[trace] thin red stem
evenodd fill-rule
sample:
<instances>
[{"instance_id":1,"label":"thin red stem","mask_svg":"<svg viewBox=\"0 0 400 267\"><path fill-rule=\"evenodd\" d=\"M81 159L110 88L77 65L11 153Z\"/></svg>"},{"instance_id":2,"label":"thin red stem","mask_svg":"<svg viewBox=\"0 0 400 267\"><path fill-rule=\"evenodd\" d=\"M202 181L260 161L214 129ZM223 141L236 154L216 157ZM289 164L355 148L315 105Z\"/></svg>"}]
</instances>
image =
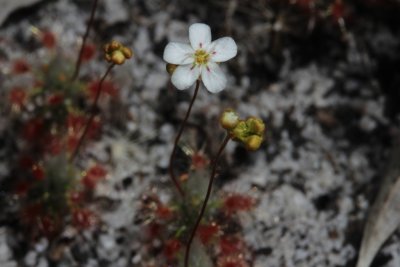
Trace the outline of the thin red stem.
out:
<instances>
[{"instance_id":1,"label":"thin red stem","mask_svg":"<svg viewBox=\"0 0 400 267\"><path fill-rule=\"evenodd\" d=\"M82 61L84 48L86 44L87 39L89 35L90 30L92 27L95 15L95 12L97 8L98 0L94 0L93 3L90 16L89 21L87 25L86 31L83 37L81 46L78 58L77 59L74 72L71 78L71 81L73 81L77 78L80 71L80 69Z\"/></svg>"},{"instance_id":2,"label":"thin red stem","mask_svg":"<svg viewBox=\"0 0 400 267\"><path fill-rule=\"evenodd\" d=\"M206 195L201 208L200 212L198 216L194 227L191 233L186 249L185 255L184 266L187 267L189 266L189 258L191 245L195 236L196 232L205 212L207 205L209 199L211 194L213 182L215 177L217 166L217 164L221 155L223 151L230 139L231 139L229 135L227 135L221 145L217 153L217 154L212 162L213 165L211 174L208 186Z\"/></svg>"},{"instance_id":3,"label":"thin red stem","mask_svg":"<svg viewBox=\"0 0 400 267\"><path fill-rule=\"evenodd\" d=\"M174 142L174 146L172 152L170 156L169 166L168 170L171 178L180 195L183 197L185 194L176 177L174 173L173 164L175 160L176 152L178 145L178 143L182 134L184 128L186 124L195 100L197 96L199 89L200 85L200 81L198 80L197 80L194 94L191 100L190 104L183 121L182 122L179 130Z\"/></svg>"},{"instance_id":4,"label":"thin red stem","mask_svg":"<svg viewBox=\"0 0 400 267\"><path fill-rule=\"evenodd\" d=\"M74 151L70 158L70 162L72 162L78 153L79 152L79 148L82 146L84 139L87 134L90 127L94 119L96 111L98 101L102 90L102 86L105 79L115 65L116 64L111 64L108 68L103 76L100 81L98 86L95 98L91 107L90 114L90 116L86 124L82 134Z\"/></svg>"}]
</instances>

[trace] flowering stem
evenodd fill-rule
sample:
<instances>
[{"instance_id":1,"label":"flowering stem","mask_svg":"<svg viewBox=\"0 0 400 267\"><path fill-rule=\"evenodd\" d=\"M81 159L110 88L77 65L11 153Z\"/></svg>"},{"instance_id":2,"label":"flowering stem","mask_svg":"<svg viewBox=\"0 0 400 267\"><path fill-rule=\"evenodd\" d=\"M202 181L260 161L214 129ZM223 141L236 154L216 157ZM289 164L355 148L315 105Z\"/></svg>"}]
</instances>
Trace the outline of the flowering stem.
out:
<instances>
[{"instance_id":1,"label":"flowering stem","mask_svg":"<svg viewBox=\"0 0 400 267\"><path fill-rule=\"evenodd\" d=\"M72 162L78 153L79 149L80 148L89 129L94 119L98 101L100 97L101 92L103 83L105 79L115 65L116 64L111 64L107 69L105 73L101 79L98 86L95 98L91 107L90 114L90 116L86 124L82 134L74 151L69 160L71 162Z\"/></svg>"},{"instance_id":2,"label":"flowering stem","mask_svg":"<svg viewBox=\"0 0 400 267\"><path fill-rule=\"evenodd\" d=\"M98 0L94 0L93 3L90 16L89 22L88 22L85 34L84 34L80 50L78 58L75 65L75 69L73 74L71 78L71 81L74 81L77 77L79 73L82 61L84 48L91 28L92 28L93 23L96 9L97 9Z\"/></svg>"},{"instance_id":3,"label":"flowering stem","mask_svg":"<svg viewBox=\"0 0 400 267\"><path fill-rule=\"evenodd\" d=\"M211 194L212 187L213 181L215 177L217 166L217 164L222 153L222 152L231 138L228 134L223 141L217 153L217 154L212 162L213 166L212 165L212 170L208 186L206 195L201 208L200 212L198 216L194 227L192 231L187 245L186 248L184 264L185 267L188 267L189 261L190 248L193 240L195 236L197 230L203 216L205 212L209 198Z\"/></svg>"},{"instance_id":4,"label":"flowering stem","mask_svg":"<svg viewBox=\"0 0 400 267\"><path fill-rule=\"evenodd\" d=\"M190 115L193 104L197 96L198 91L200 86L200 82L201 81L197 80L194 94L191 100L190 104L183 121L181 125L177 135L175 139L173 150L170 156L169 166L168 170L171 178L180 195L183 197L185 194L176 178L175 173L174 175L173 164L175 159L177 147L184 128L187 122L189 115Z\"/></svg>"}]
</instances>

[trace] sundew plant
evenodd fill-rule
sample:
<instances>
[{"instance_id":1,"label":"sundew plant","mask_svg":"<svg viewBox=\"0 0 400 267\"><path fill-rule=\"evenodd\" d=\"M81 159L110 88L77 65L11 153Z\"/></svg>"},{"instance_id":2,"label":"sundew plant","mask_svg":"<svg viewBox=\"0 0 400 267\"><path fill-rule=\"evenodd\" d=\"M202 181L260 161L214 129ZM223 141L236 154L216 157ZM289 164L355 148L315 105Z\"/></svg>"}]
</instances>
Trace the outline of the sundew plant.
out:
<instances>
[{"instance_id":1,"label":"sundew plant","mask_svg":"<svg viewBox=\"0 0 400 267\"><path fill-rule=\"evenodd\" d=\"M132 56L131 50L115 41L104 45L104 59L110 63L102 78L79 79L80 67L92 60L96 50L94 45L86 42L87 34L83 40L77 59L68 58L62 51L63 47L51 32L34 29L35 34L47 54L31 62L24 59L16 59L10 63L10 75L8 93L7 109L10 114L9 128L15 136L13 145L10 149L9 161L11 169L10 176L4 185L18 201L18 209L14 212L25 236L25 241L34 240L44 236L52 240L57 238L62 232L67 224L71 224L77 229L87 229L99 223L97 214L89 207L96 184L107 176L107 169L98 162L86 162L82 164L76 164L76 158L86 141L92 141L100 138L103 123L99 111L98 102L102 93L115 98L118 92L114 84L105 79L115 65L119 65ZM91 27L97 2L95 0L91 18L88 25L87 33Z\"/></svg>"}]
</instances>

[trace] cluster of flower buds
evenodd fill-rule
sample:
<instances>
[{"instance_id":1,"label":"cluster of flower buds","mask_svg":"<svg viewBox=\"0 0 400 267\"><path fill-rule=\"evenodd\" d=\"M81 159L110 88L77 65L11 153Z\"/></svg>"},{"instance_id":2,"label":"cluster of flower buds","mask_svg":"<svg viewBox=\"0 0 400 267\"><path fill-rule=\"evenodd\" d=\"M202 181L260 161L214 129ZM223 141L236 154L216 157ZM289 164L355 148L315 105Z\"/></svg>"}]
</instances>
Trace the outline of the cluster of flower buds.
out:
<instances>
[{"instance_id":1,"label":"cluster of flower buds","mask_svg":"<svg viewBox=\"0 0 400 267\"><path fill-rule=\"evenodd\" d=\"M261 119L254 117L250 117L244 120L241 120L238 115L235 111L231 109L226 109L222 114L220 118L220 123L223 128L226 129L233 140L243 143L247 149L253 151L258 149L263 141L263 137L265 129L265 125Z\"/></svg>"},{"instance_id":2,"label":"cluster of flower buds","mask_svg":"<svg viewBox=\"0 0 400 267\"><path fill-rule=\"evenodd\" d=\"M131 49L127 47L122 45L120 42L116 41L110 41L112 42L108 43L104 46L105 58L108 62L113 63L119 65L124 64L125 60L130 58L134 55Z\"/></svg>"}]
</instances>

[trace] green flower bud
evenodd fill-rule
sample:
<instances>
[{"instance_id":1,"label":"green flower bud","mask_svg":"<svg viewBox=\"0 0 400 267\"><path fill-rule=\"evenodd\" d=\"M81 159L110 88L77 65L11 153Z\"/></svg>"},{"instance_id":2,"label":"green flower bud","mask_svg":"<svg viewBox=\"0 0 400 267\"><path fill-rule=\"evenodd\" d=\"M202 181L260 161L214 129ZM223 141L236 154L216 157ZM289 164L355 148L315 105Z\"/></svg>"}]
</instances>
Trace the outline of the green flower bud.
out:
<instances>
[{"instance_id":1,"label":"green flower bud","mask_svg":"<svg viewBox=\"0 0 400 267\"><path fill-rule=\"evenodd\" d=\"M249 137L248 137L245 143L246 148L249 150L253 151L257 150L260 146L263 140L263 138L257 135L253 135Z\"/></svg>"},{"instance_id":2,"label":"green flower bud","mask_svg":"<svg viewBox=\"0 0 400 267\"><path fill-rule=\"evenodd\" d=\"M257 135L263 135L265 130L265 126L264 122L260 119L255 117L251 117L246 120L246 124L248 125L249 131L249 132L253 133Z\"/></svg>"},{"instance_id":3,"label":"green flower bud","mask_svg":"<svg viewBox=\"0 0 400 267\"><path fill-rule=\"evenodd\" d=\"M109 62L120 65L124 63L126 59L128 59L132 57L133 53L131 49L122 45L122 44L116 41L111 41L111 42L105 45L104 47L105 59Z\"/></svg>"},{"instance_id":4,"label":"green flower bud","mask_svg":"<svg viewBox=\"0 0 400 267\"><path fill-rule=\"evenodd\" d=\"M231 109L225 110L220 119L221 126L227 130L228 130L228 133L233 140L243 143L247 149L252 151L256 150L260 147L262 142L265 129L265 125L263 121L259 118L254 117L250 117L245 120L240 120L236 112Z\"/></svg>"},{"instance_id":5,"label":"green flower bud","mask_svg":"<svg viewBox=\"0 0 400 267\"><path fill-rule=\"evenodd\" d=\"M249 136L248 132L248 128L245 121L241 120L237 123L237 124L230 132L231 135L234 140L238 141L245 142L246 138Z\"/></svg>"}]
</instances>

